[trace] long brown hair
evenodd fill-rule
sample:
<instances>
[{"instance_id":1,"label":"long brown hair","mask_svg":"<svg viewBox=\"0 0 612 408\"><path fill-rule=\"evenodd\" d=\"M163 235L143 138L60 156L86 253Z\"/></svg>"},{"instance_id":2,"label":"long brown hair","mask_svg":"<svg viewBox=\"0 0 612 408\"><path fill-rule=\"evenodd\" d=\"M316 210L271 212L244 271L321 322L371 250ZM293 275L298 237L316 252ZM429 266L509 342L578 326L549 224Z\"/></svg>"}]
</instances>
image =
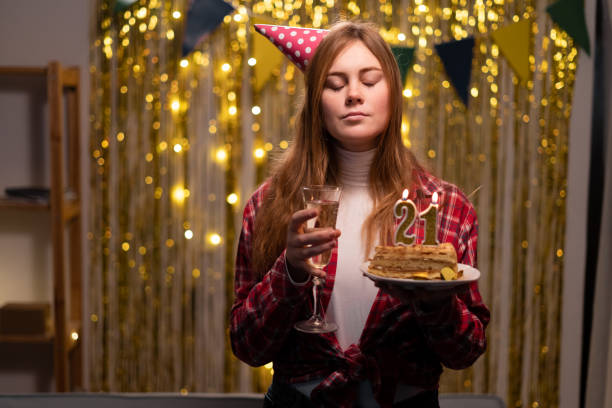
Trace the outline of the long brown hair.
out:
<instances>
[{"instance_id":1,"label":"long brown hair","mask_svg":"<svg viewBox=\"0 0 612 408\"><path fill-rule=\"evenodd\" d=\"M402 191L413 184L413 171L420 168L413 154L403 145L401 137L402 103L402 86L398 66L390 49L379 34L375 25L363 22L341 22L334 25L319 45L305 73L305 96L296 125L295 138L289 149L273 169L263 204L256 214L252 251L253 265L255 272L263 276L286 246L287 229L292 213L303 208L301 186L312 184L338 184L338 166L333 146L338 142L325 130L321 105L321 97L328 72L336 56L353 41L361 41L379 61L389 86L390 114L388 126L379 137L369 176L369 189L373 202L373 210L363 224L367 252L371 251L377 232L381 243L387 243L392 236L393 226L392 208Z\"/></svg>"}]
</instances>

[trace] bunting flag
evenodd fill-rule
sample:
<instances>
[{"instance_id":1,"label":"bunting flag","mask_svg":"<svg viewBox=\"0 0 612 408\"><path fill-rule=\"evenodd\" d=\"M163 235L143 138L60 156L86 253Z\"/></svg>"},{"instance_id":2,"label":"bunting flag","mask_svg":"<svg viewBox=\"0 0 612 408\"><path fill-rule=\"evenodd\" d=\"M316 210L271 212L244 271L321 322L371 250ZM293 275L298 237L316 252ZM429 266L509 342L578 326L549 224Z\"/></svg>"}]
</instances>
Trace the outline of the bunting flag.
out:
<instances>
[{"instance_id":1,"label":"bunting flag","mask_svg":"<svg viewBox=\"0 0 612 408\"><path fill-rule=\"evenodd\" d=\"M257 62L254 67L255 85L256 92L257 91L261 90L272 74L275 69L279 68L284 57L274 44L269 41L265 36L255 33L253 36L253 56ZM267 19L259 17L252 17L253 24L270 24L271 22Z\"/></svg>"},{"instance_id":2,"label":"bunting flag","mask_svg":"<svg viewBox=\"0 0 612 408\"><path fill-rule=\"evenodd\" d=\"M547 7L547 11L554 22L570 36L572 37L576 44L586 51L590 56L590 41L586 23L586 19L584 11L584 5L582 0L559 0Z\"/></svg>"},{"instance_id":3,"label":"bunting flag","mask_svg":"<svg viewBox=\"0 0 612 408\"><path fill-rule=\"evenodd\" d=\"M473 37L469 37L464 39L435 45L435 49L441 60L448 76L456 91L466 107L468 106L468 90L470 81L473 53L473 49L475 42Z\"/></svg>"},{"instance_id":4,"label":"bunting flag","mask_svg":"<svg viewBox=\"0 0 612 408\"><path fill-rule=\"evenodd\" d=\"M137 2L137 0L116 0L114 10L115 13L124 11L130 7L133 4Z\"/></svg>"},{"instance_id":5,"label":"bunting flag","mask_svg":"<svg viewBox=\"0 0 612 408\"><path fill-rule=\"evenodd\" d=\"M399 67L402 81L402 84L405 84L407 74L413 63L414 57L415 47L395 46L391 46L391 49Z\"/></svg>"},{"instance_id":6,"label":"bunting flag","mask_svg":"<svg viewBox=\"0 0 612 408\"><path fill-rule=\"evenodd\" d=\"M188 55L202 39L205 35L212 31L223 21L224 17L234 11L234 7L222 0L191 0L187 13L186 24L182 45L182 57Z\"/></svg>"},{"instance_id":7,"label":"bunting flag","mask_svg":"<svg viewBox=\"0 0 612 408\"><path fill-rule=\"evenodd\" d=\"M492 33L492 38L498 46L501 52L508 61L510 65L518 77L523 81L527 81L530 77L529 62L530 36L530 20L523 20L501 28Z\"/></svg>"}]
</instances>

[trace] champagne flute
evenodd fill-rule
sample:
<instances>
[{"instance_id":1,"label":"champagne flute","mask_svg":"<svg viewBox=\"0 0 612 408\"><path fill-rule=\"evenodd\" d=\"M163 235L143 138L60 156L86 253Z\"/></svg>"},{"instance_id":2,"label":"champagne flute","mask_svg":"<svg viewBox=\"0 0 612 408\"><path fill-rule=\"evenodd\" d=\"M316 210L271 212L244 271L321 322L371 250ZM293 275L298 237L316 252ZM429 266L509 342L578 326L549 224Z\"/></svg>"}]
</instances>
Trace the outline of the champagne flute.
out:
<instances>
[{"instance_id":1,"label":"champagne flute","mask_svg":"<svg viewBox=\"0 0 612 408\"><path fill-rule=\"evenodd\" d=\"M319 208L319 216L309 219L306 223L306 232L324 228L335 228L341 190L339 186L319 185L308 186L302 187L303 197L304 202L307 208ZM321 310L322 307L319 303L319 292L322 286L322 280L317 277L313 277L313 312L311 317L307 320L297 322L294 327L300 331L308 333L326 333L336 331L338 327L335 323L327 322ZM309 261L311 265L320 270L327 266L331 258L332 249L330 249L322 253L311 257Z\"/></svg>"}]
</instances>

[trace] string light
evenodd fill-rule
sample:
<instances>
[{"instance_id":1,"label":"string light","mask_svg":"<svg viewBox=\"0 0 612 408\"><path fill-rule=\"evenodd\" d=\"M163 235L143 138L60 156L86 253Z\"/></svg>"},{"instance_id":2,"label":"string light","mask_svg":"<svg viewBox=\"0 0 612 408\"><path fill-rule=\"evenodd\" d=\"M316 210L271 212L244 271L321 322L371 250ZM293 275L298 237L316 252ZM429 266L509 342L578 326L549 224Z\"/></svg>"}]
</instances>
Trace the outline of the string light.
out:
<instances>
[{"instance_id":1,"label":"string light","mask_svg":"<svg viewBox=\"0 0 612 408\"><path fill-rule=\"evenodd\" d=\"M193 234L194 235L192 230L188 229L184 232L184 234L185 238L189 240L193 238Z\"/></svg>"},{"instance_id":2,"label":"string light","mask_svg":"<svg viewBox=\"0 0 612 408\"><path fill-rule=\"evenodd\" d=\"M238 202L238 198L237 194L233 193L232 193L228 195L226 200L227 200L228 203L234 205L232 204L236 204Z\"/></svg>"},{"instance_id":3,"label":"string light","mask_svg":"<svg viewBox=\"0 0 612 408\"><path fill-rule=\"evenodd\" d=\"M254 150L254 157L257 159L263 159L265 155L265 150L261 148L258 148Z\"/></svg>"},{"instance_id":4,"label":"string light","mask_svg":"<svg viewBox=\"0 0 612 408\"><path fill-rule=\"evenodd\" d=\"M222 241L222 239L220 235L216 233L211 233L208 237L208 241L214 246L218 246Z\"/></svg>"},{"instance_id":5,"label":"string light","mask_svg":"<svg viewBox=\"0 0 612 408\"><path fill-rule=\"evenodd\" d=\"M174 12L173 10L172 17L175 19L179 19L181 16L181 12L177 10L175 10Z\"/></svg>"},{"instance_id":6,"label":"string light","mask_svg":"<svg viewBox=\"0 0 612 408\"><path fill-rule=\"evenodd\" d=\"M144 19L147 15L147 9L146 7L142 7L136 11L136 17L140 19Z\"/></svg>"},{"instance_id":7,"label":"string light","mask_svg":"<svg viewBox=\"0 0 612 408\"><path fill-rule=\"evenodd\" d=\"M216 150L215 157L216 161L220 163L225 163L228 157L227 152L224 148L220 148Z\"/></svg>"},{"instance_id":8,"label":"string light","mask_svg":"<svg viewBox=\"0 0 612 408\"><path fill-rule=\"evenodd\" d=\"M172 189L171 196L173 201L178 204L183 204L186 197L187 196L186 191L183 186L176 186Z\"/></svg>"}]
</instances>

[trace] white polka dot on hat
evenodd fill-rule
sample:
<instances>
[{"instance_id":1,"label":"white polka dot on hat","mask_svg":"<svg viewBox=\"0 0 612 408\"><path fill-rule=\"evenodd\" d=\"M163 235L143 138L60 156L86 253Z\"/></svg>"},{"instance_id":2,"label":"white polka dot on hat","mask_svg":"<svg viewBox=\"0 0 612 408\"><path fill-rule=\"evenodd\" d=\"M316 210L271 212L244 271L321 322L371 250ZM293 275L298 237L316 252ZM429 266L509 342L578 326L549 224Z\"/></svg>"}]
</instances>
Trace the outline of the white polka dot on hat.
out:
<instances>
[{"instance_id":1,"label":"white polka dot on hat","mask_svg":"<svg viewBox=\"0 0 612 408\"><path fill-rule=\"evenodd\" d=\"M299 69L304 70L308 64L308 58L312 58L314 52L322 39L330 31L321 29L306 29L297 27L256 24L255 27L256 31L265 36L283 52Z\"/></svg>"}]
</instances>

